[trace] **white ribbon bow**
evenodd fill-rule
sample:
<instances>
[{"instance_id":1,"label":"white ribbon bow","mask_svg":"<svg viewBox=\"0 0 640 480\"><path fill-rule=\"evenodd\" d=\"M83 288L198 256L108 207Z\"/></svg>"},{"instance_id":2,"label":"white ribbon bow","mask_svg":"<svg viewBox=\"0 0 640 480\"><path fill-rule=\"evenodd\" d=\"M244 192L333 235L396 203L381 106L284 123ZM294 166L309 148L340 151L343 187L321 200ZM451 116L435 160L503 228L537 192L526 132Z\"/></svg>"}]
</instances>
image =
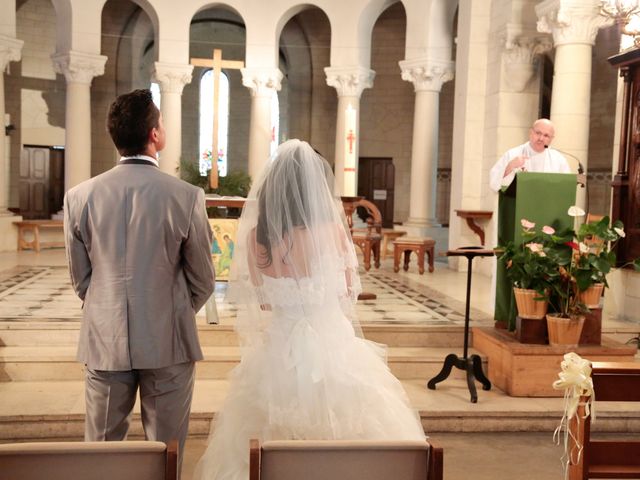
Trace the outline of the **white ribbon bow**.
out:
<instances>
[{"instance_id":1,"label":"white ribbon bow","mask_svg":"<svg viewBox=\"0 0 640 480\"><path fill-rule=\"evenodd\" d=\"M591 415L593 422L595 418L595 409L593 403L595 397L591 375L591 363L573 352L564 355L564 359L561 363L562 370L559 374L559 379L553 383L553 389L564 390L564 412L560 423L554 433L554 440L558 445L560 441L560 435L564 430L564 444L565 450L561 460L563 464L565 473L565 479L568 479L568 468L570 463L575 464L579 463L583 450L583 446L569 428L569 422L575 415L577 424ZM576 416L579 405L584 405L585 411L584 416ZM576 448L569 452L569 437L573 440ZM581 397L586 397L586 401L581 404Z\"/></svg>"}]
</instances>

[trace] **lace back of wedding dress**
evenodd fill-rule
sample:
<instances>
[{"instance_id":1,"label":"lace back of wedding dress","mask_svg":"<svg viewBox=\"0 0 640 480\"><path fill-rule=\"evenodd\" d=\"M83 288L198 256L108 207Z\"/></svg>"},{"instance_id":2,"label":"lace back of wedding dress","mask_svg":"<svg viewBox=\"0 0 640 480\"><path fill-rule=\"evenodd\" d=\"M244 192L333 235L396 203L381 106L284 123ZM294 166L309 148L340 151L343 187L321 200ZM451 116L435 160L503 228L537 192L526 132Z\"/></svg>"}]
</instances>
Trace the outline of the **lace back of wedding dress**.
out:
<instances>
[{"instance_id":1,"label":"lace back of wedding dress","mask_svg":"<svg viewBox=\"0 0 640 480\"><path fill-rule=\"evenodd\" d=\"M311 307L316 303L338 300L345 316L350 319L355 330L360 336L361 330L354 312L354 305L361 290L356 253L348 229L341 201L333 192L334 179L329 164L307 144L294 139L281 144L261 176L252 187L241 216L233 265L231 270L228 299L238 305L236 328L243 348L261 344L275 309L297 303ZM312 313L313 308L300 311L301 315ZM276 286L270 279L285 279Z\"/></svg>"}]
</instances>

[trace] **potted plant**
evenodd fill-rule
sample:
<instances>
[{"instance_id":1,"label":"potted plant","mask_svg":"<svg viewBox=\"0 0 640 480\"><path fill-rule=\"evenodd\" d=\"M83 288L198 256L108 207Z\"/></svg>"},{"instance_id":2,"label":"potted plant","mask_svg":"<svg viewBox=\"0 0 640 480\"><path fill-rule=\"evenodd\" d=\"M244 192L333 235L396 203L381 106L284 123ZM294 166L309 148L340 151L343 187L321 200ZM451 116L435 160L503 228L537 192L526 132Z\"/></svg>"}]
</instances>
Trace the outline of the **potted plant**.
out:
<instances>
[{"instance_id":1,"label":"potted plant","mask_svg":"<svg viewBox=\"0 0 640 480\"><path fill-rule=\"evenodd\" d=\"M605 287L608 287L606 276L616 264L616 258L614 247L618 240L625 236L624 227L621 221L617 221L610 225L609 216L605 216L595 222L582 224L575 238L579 243L579 255L577 262L576 278L581 291L580 297L581 301L591 308L599 307L599 302ZM634 265L636 269L640 266L637 259Z\"/></svg>"},{"instance_id":2,"label":"potted plant","mask_svg":"<svg viewBox=\"0 0 640 480\"><path fill-rule=\"evenodd\" d=\"M535 224L525 219L521 219L523 243L516 244L512 241L495 249L500 262L504 262L507 276L511 281L513 285L518 314L521 318L534 319L544 319L547 311L549 288L550 290L549 277L555 267L543 250L545 238L555 232L550 226L544 226L541 232L536 232Z\"/></svg>"},{"instance_id":3,"label":"potted plant","mask_svg":"<svg viewBox=\"0 0 640 480\"><path fill-rule=\"evenodd\" d=\"M585 316L589 311L589 307L596 308L603 288L607 285L606 276L616 264L616 257L612 249L614 243L625 235L622 222L618 221L610 226L608 217L603 217L598 222L582 224L577 233L571 228L547 237L544 242L543 249L547 257L556 267L547 278L551 288L550 304L554 313L547 313L547 320L550 344L577 345L580 337ZM584 211L576 207L570 207L568 214L575 217L584 215ZM588 292L596 287L595 299L589 299ZM636 260L633 264L636 269L640 269L640 261Z\"/></svg>"},{"instance_id":4,"label":"potted plant","mask_svg":"<svg viewBox=\"0 0 640 480\"><path fill-rule=\"evenodd\" d=\"M193 185L200 187L208 194L213 193L222 196L236 196L245 197L248 195L251 185L251 178L246 172L239 170L232 170L225 176L218 179L218 188L212 189L209 184L209 169L206 175L201 175L198 163L182 160L180 166L180 175L182 179ZM215 218L220 216L219 207L209 207L207 210L209 218ZM234 212L239 216L240 211Z\"/></svg>"}]
</instances>

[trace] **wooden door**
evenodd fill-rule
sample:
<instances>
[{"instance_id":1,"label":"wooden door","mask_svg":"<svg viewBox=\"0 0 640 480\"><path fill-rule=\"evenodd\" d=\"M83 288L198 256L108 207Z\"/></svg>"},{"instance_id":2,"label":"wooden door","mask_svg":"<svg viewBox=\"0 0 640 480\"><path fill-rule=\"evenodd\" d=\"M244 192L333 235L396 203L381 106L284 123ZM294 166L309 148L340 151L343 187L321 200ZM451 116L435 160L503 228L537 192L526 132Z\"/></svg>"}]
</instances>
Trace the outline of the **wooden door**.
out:
<instances>
[{"instance_id":1,"label":"wooden door","mask_svg":"<svg viewBox=\"0 0 640 480\"><path fill-rule=\"evenodd\" d=\"M49 218L49 147L24 147L22 151L20 163L20 177L19 190L20 212L21 216L25 219L36 219Z\"/></svg>"},{"instance_id":2,"label":"wooden door","mask_svg":"<svg viewBox=\"0 0 640 480\"><path fill-rule=\"evenodd\" d=\"M388 228L393 228L394 196L395 168L391 158L379 158L359 157L358 180L358 195L363 197L375 204L381 213L383 227Z\"/></svg>"},{"instance_id":3,"label":"wooden door","mask_svg":"<svg viewBox=\"0 0 640 480\"><path fill-rule=\"evenodd\" d=\"M62 210L65 190L64 189L64 149L60 148L51 148L49 154L49 212L52 214L56 213Z\"/></svg>"}]
</instances>

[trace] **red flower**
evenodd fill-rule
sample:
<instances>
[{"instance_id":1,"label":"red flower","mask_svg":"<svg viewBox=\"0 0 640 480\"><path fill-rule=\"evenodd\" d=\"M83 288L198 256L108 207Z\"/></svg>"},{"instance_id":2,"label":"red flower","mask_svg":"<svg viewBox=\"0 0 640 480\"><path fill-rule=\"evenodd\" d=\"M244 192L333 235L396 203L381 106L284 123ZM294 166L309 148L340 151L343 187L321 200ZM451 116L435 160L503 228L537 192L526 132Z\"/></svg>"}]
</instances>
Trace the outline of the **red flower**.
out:
<instances>
[{"instance_id":1,"label":"red flower","mask_svg":"<svg viewBox=\"0 0 640 480\"><path fill-rule=\"evenodd\" d=\"M579 250L579 245L575 242L571 241L569 242L565 242L564 244L571 247L574 250Z\"/></svg>"}]
</instances>

